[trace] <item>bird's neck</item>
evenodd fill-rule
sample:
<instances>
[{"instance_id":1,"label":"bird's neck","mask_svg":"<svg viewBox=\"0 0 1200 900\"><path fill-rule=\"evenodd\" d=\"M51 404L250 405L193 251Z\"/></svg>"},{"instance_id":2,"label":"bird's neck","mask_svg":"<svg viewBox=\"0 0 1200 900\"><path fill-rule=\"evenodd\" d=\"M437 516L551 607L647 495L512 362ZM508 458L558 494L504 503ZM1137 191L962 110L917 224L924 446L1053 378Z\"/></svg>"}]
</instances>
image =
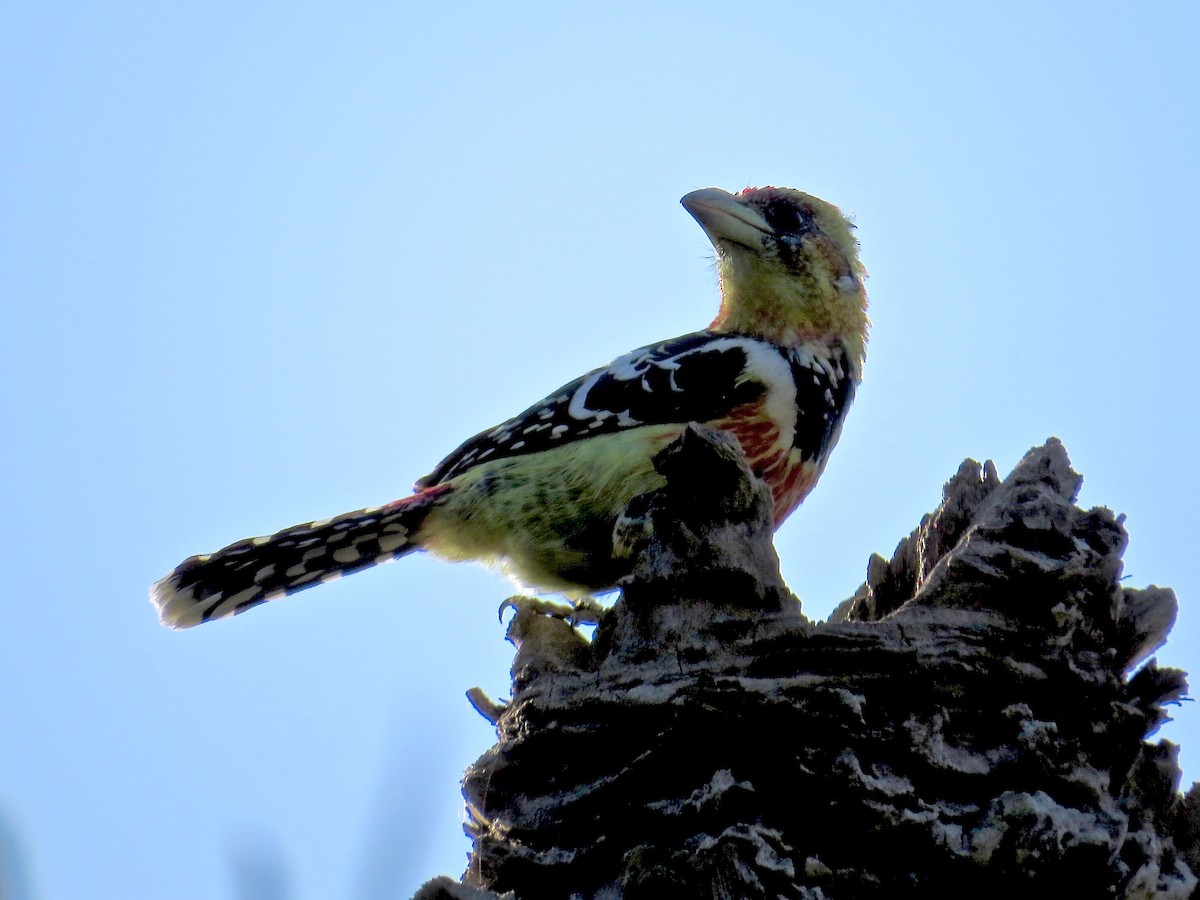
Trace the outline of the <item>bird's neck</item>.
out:
<instances>
[{"instance_id":1,"label":"bird's neck","mask_svg":"<svg viewBox=\"0 0 1200 900\"><path fill-rule=\"evenodd\" d=\"M710 327L713 331L753 335L783 346L794 346L805 342L842 343L850 355L860 366L863 362L869 322L866 311L866 297L860 281L857 291L842 292L831 281L815 276L801 278L793 274L735 270L733 266L723 260L718 263L721 291L721 307Z\"/></svg>"}]
</instances>

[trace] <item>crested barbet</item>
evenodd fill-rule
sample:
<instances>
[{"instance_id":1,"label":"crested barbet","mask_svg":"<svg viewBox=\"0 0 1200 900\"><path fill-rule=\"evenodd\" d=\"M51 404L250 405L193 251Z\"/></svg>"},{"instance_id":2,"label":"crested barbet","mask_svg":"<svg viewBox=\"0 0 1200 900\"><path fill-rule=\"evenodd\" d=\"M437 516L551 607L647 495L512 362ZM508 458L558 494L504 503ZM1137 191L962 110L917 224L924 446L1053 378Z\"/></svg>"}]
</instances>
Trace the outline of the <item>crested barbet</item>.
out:
<instances>
[{"instance_id":1,"label":"crested barbet","mask_svg":"<svg viewBox=\"0 0 1200 900\"><path fill-rule=\"evenodd\" d=\"M691 192L680 201L713 242L720 289L720 309L707 329L636 349L568 383L516 416L464 442L416 484L415 493L384 505L292 527L269 536L244 539L211 554L190 557L152 587L150 594L164 624L179 629L240 613L251 607L420 549L448 560L474 560L500 565L523 585L580 599L613 588L631 564L614 546L614 525L632 499L665 484L652 459L693 421L735 436L753 472L771 488L777 528L814 487L828 460L861 377L868 325L864 277L851 224L835 206L797 190L764 186L733 194L713 188Z\"/></svg>"}]
</instances>

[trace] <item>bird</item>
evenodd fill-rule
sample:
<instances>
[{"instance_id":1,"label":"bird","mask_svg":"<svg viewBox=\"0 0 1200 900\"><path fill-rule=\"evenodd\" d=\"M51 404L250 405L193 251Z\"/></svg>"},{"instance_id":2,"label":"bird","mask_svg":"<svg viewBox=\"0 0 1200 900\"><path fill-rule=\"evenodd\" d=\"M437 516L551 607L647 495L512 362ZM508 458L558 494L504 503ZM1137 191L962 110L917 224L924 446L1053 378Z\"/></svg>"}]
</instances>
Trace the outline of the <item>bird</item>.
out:
<instances>
[{"instance_id":1,"label":"bird","mask_svg":"<svg viewBox=\"0 0 1200 900\"><path fill-rule=\"evenodd\" d=\"M720 298L717 315L706 329L635 349L557 389L516 416L463 442L415 484L414 493L384 504L290 527L271 535L243 539L210 554L189 557L150 588L162 624L178 630L234 615L263 603L420 550L450 561L472 560L500 567L526 588L582 601L614 588L631 563L614 550L613 527L632 498L664 485L652 459L694 422L736 437L752 471L770 488L777 528L814 488L841 433L844 420L861 380L869 326L865 279L853 223L836 206L796 189L766 186L731 192L712 187L690 192L680 201L713 243Z\"/></svg>"}]
</instances>

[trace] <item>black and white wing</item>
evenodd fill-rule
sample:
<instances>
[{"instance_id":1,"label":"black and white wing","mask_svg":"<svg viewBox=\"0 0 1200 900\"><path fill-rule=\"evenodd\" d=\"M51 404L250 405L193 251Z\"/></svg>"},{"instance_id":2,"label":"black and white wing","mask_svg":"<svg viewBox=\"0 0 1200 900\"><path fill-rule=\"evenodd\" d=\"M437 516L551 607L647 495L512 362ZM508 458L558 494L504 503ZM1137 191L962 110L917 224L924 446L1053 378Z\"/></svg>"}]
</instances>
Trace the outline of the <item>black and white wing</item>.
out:
<instances>
[{"instance_id":1,"label":"black and white wing","mask_svg":"<svg viewBox=\"0 0 1200 900\"><path fill-rule=\"evenodd\" d=\"M548 450L575 441L642 426L719 420L741 405L761 399L775 383L792 385L791 366L779 347L751 337L702 331L634 350L568 384L515 417L466 441L416 484L419 489L446 481L481 463ZM795 395L791 390L787 403L794 411Z\"/></svg>"}]
</instances>

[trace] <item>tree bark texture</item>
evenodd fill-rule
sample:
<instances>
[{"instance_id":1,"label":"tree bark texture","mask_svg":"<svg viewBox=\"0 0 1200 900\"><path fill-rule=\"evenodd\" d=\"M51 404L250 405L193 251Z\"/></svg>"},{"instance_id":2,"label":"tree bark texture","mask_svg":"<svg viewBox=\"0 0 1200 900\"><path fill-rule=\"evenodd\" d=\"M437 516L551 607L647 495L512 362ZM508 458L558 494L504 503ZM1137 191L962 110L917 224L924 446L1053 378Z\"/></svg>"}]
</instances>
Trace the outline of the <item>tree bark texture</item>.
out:
<instances>
[{"instance_id":1,"label":"tree bark texture","mask_svg":"<svg viewBox=\"0 0 1200 900\"><path fill-rule=\"evenodd\" d=\"M1181 796L1175 745L1147 740L1186 691L1184 674L1146 659L1164 641L1177 609L1170 589L1125 587L1120 580L1125 530L1108 509L1083 510L1074 503L1081 482L1057 439L1032 450L1003 482L992 465L966 461L945 487L943 501L899 546L892 559L872 558L866 583L826 622L810 623L782 581L772 543L771 499L726 436L694 427L657 459L668 486L633 503L615 532L634 569L591 641L537 604L519 605L509 631L516 647L511 703L493 709L499 741L465 772L464 790L474 848L464 880L434 879L417 894L422 898L794 898L834 900L977 897L1185 898L1195 896L1200 860L1200 790Z\"/></svg>"}]
</instances>

